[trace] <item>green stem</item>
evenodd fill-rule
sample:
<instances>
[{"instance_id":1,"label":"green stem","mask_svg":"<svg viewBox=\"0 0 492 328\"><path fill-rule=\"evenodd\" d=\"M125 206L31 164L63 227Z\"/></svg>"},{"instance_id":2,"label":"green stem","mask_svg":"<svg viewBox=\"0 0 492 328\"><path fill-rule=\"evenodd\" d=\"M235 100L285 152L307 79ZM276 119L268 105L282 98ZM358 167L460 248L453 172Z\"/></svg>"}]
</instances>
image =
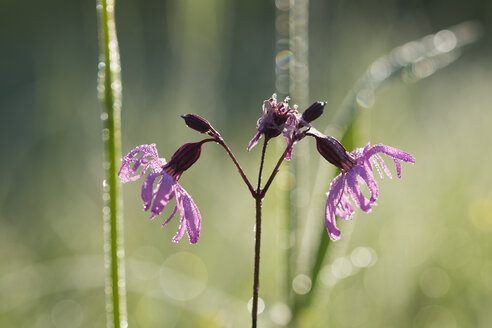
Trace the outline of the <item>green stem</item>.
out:
<instances>
[{"instance_id":1,"label":"green stem","mask_svg":"<svg viewBox=\"0 0 492 328\"><path fill-rule=\"evenodd\" d=\"M120 128L121 94L120 62L114 15L114 0L97 0L97 8L99 23L100 53L98 92L100 100L103 106L103 112L101 116L104 125L103 134L105 157L105 164L104 197L105 203L104 212L104 243L106 278L106 299L107 327L127 327L125 291L124 257L123 240L123 229L121 187L118 177L118 168L121 155L121 133Z\"/></svg>"}]
</instances>

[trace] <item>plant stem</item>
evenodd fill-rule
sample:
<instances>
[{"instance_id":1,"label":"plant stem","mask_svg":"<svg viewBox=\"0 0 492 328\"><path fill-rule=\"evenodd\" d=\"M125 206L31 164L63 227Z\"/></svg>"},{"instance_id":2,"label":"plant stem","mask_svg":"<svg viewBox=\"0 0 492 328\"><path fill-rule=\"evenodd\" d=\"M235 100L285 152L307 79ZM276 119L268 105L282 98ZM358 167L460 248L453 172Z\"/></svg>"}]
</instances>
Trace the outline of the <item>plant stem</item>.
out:
<instances>
[{"instance_id":1,"label":"plant stem","mask_svg":"<svg viewBox=\"0 0 492 328\"><path fill-rule=\"evenodd\" d=\"M260 259L261 235L261 217L262 199L259 194L255 197L256 209L255 244L254 274L253 292L252 309L252 327L255 328L257 327L257 317L258 305L259 283Z\"/></svg>"},{"instance_id":2,"label":"plant stem","mask_svg":"<svg viewBox=\"0 0 492 328\"><path fill-rule=\"evenodd\" d=\"M265 195L272 182L279 170L280 166L284 160L287 153L291 145L288 145L283 153L279 159L276 165L263 189L260 193L261 198L264 198Z\"/></svg>"},{"instance_id":3,"label":"plant stem","mask_svg":"<svg viewBox=\"0 0 492 328\"><path fill-rule=\"evenodd\" d=\"M259 294L259 282L260 260L261 234L261 209L262 205L261 186L261 181L267 145L268 145L269 138L265 138L262 149L260 165L258 179L257 189L254 196L255 200L256 208L255 233L255 248L254 271L253 293L252 306L252 327L255 328L257 325L258 296Z\"/></svg>"},{"instance_id":4,"label":"plant stem","mask_svg":"<svg viewBox=\"0 0 492 328\"><path fill-rule=\"evenodd\" d=\"M114 15L114 0L98 0L97 6L99 21L100 47L101 51L98 76L99 80L98 88L100 100L103 106L103 112L101 116L104 124L103 135L105 154L105 168L104 195L105 203L104 212L104 242L106 277L106 299L107 327L113 327L118 328L127 326L126 311L124 263L122 205L120 190L121 186L117 175L119 161L121 154L120 112L121 108L121 86L119 54Z\"/></svg>"},{"instance_id":5,"label":"plant stem","mask_svg":"<svg viewBox=\"0 0 492 328\"><path fill-rule=\"evenodd\" d=\"M229 156L232 160L237 168L240 174L247 186L250 192L253 197L256 197L256 193L249 180L245 174L239 163L230 149L223 139L217 134L217 139L216 141L225 149Z\"/></svg>"},{"instance_id":6,"label":"plant stem","mask_svg":"<svg viewBox=\"0 0 492 328\"><path fill-rule=\"evenodd\" d=\"M261 181L264 164L264 162L266 151L267 146L269 139L270 138L265 138L264 141L262 149L260 165L259 173L258 178L257 190L257 194L259 194L261 189Z\"/></svg>"}]
</instances>

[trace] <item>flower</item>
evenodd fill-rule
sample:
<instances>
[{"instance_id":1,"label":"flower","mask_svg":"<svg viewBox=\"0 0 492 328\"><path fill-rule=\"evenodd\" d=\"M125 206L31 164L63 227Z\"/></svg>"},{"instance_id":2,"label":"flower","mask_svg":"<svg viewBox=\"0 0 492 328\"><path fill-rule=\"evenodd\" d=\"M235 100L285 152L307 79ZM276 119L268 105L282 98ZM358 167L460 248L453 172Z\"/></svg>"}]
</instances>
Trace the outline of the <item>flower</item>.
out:
<instances>
[{"instance_id":1,"label":"flower","mask_svg":"<svg viewBox=\"0 0 492 328\"><path fill-rule=\"evenodd\" d=\"M179 229L172 242L178 242L184 234L186 230L191 244L198 243L201 227L201 216L197 206L191 197L177 182L183 172L198 160L203 142L184 144L172 157L169 163L166 163L165 159L159 158L155 144L138 146L122 158L122 165L118 174L123 182L135 181L143 176L150 169L150 173L145 179L141 191L141 197L144 203L144 210L147 211L150 209L152 213L151 220L162 213L165 207L174 197L176 204L169 218L160 226L163 227L173 218L177 211L179 211L181 218Z\"/></svg>"},{"instance_id":2,"label":"flower","mask_svg":"<svg viewBox=\"0 0 492 328\"><path fill-rule=\"evenodd\" d=\"M392 179L392 176L379 153L384 154L392 158L395 164L398 178L401 178L401 165L400 161L415 163L415 159L409 154L399 149L381 144L373 145L372 148L368 142L364 149L358 148L350 153L345 152L345 154L341 151L340 147L344 148L338 141L334 142L331 148L327 146L329 141L318 140L323 138L319 136L315 136L320 153L332 163L341 169L342 173L335 177L331 184L327 199L325 210L325 223L330 239L337 240L340 238L340 230L336 227L335 215L342 219L346 219L352 216L354 209L350 201L349 194L356 206L367 213L371 212L371 206L376 204L378 197L379 189L373 174L373 163L376 168L381 178L383 179L383 175L382 171ZM369 190L370 194L369 199L364 196L360 189L358 177L365 183ZM333 162L328 158L334 158ZM322 143L322 147L318 146ZM334 138L326 137L335 140Z\"/></svg>"},{"instance_id":3,"label":"flower","mask_svg":"<svg viewBox=\"0 0 492 328\"><path fill-rule=\"evenodd\" d=\"M263 106L263 114L257 121L257 132L247 147L247 151L250 151L264 134L266 138L272 138L282 134L286 140L288 149L286 153L285 159L290 160L292 151L293 145L305 137L307 131L312 128L310 122L316 119L322 115L326 102L316 102L311 105L304 111L302 115L297 111L297 104L290 108L288 103L289 97L285 98L284 102L277 102L277 95L273 94L269 100L265 100ZM307 130L301 131L304 126Z\"/></svg>"},{"instance_id":4,"label":"flower","mask_svg":"<svg viewBox=\"0 0 492 328\"><path fill-rule=\"evenodd\" d=\"M256 127L258 132L256 134L250 142L246 151L250 151L258 142L263 135L269 139L277 136L284 132L284 138L287 132L296 127L299 120L297 110L296 112L297 106L294 106L294 109L290 108L288 103L289 99L288 97L282 102L277 102L277 95L273 94L269 100L265 100L263 104L263 115L258 119Z\"/></svg>"}]
</instances>

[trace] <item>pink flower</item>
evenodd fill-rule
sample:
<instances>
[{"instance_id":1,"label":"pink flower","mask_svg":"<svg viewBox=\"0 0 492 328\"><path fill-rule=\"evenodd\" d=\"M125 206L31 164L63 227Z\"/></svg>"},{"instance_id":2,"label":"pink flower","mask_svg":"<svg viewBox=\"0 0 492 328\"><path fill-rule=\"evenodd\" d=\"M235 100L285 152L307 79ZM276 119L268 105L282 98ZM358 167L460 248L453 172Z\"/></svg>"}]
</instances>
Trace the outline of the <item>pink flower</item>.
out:
<instances>
[{"instance_id":1,"label":"pink flower","mask_svg":"<svg viewBox=\"0 0 492 328\"><path fill-rule=\"evenodd\" d=\"M336 227L335 215L342 219L347 219L353 215L354 209L350 201L349 196L351 197L356 206L367 213L371 212L371 206L376 204L378 198L379 190L378 186L373 174L373 165L375 166L381 178L383 178L382 170L391 178L391 174L379 152L392 158L395 164L398 178L401 178L401 165L400 161L415 163L415 159L409 154L396 148L380 144L372 146L368 143L364 149L358 148L350 153L346 152L342 145L335 138L327 137L315 136L319 152L328 160L342 171L332 182L330 188L325 209L325 224L331 240L338 240L340 237L340 230ZM362 181L368 188L370 192L370 198L366 198L361 191L358 181Z\"/></svg>"},{"instance_id":2,"label":"pink flower","mask_svg":"<svg viewBox=\"0 0 492 328\"><path fill-rule=\"evenodd\" d=\"M282 102L277 102L277 95L273 94L269 100L265 100L263 106L263 115L258 119L256 127L258 131L247 147L247 151L250 151L258 142L263 135L268 139L276 137L281 134L283 135L289 148L284 159L290 160L292 151L293 145L305 137L306 133L311 127L310 122L321 116L324 110L325 102L316 102L311 105L304 111L302 115L297 111L297 104L290 108L288 103L289 99L288 97ZM304 126L308 130L301 131Z\"/></svg>"},{"instance_id":3,"label":"pink flower","mask_svg":"<svg viewBox=\"0 0 492 328\"><path fill-rule=\"evenodd\" d=\"M288 97L282 102L277 102L277 95L273 94L269 100L265 100L263 106L263 115L258 119L256 127L258 132L256 134L250 142L246 151L250 151L258 142L263 135L269 139L277 136L289 129L296 126L299 119L296 110L296 105L294 109L290 108L288 103L289 99Z\"/></svg>"},{"instance_id":4,"label":"pink flower","mask_svg":"<svg viewBox=\"0 0 492 328\"><path fill-rule=\"evenodd\" d=\"M144 210L147 211L150 209L152 213L151 220L162 213L166 205L174 198L176 203L171 215L160 227L164 227L173 217L179 211L181 218L179 230L172 240L177 243L184 235L185 229L189 237L190 243L195 244L199 238L201 227L201 216L198 208L190 196L177 182L183 172L196 162L200 155L203 142L184 144L172 157L169 163L159 157L154 144L148 145L141 145L135 148L122 158L123 163L118 174L123 182L134 181L140 178L149 170L150 174L145 178L141 192L141 196L144 203Z\"/></svg>"}]
</instances>

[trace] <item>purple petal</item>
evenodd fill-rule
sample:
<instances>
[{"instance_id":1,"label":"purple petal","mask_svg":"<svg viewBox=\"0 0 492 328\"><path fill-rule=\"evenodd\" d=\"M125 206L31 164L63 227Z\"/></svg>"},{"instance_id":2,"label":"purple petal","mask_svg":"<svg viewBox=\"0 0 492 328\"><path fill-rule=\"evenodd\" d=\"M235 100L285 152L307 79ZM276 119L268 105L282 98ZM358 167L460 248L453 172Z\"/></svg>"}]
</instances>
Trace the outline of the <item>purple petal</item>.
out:
<instances>
[{"instance_id":1,"label":"purple petal","mask_svg":"<svg viewBox=\"0 0 492 328\"><path fill-rule=\"evenodd\" d=\"M369 202L369 205L374 204L376 201L378 197L378 193L379 191L378 186L374 178L371 167L365 165L363 166L357 165L352 168L352 169L355 173L361 177L367 186L371 194L371 198Z\"/></svg>"},{"instance_id":2,"label":"purple petal","mask_svg":"<svg viewBox=\"0 0 492 328\"><path fill-rule=\"evenodd\" d=\"M184 218L182 214L180 220L180 225L178 230L176 234L173 238L172 241L176 243L180 241L183 236L186 229L185 219Z\"/></svg>"},{"instance_id":3,"label":"purple petal","mask_svg":"<svg viewBox=\"0 0 492 328\"><path fill-rule=\"evenodd\" d=\"M375 166L381 179L384 179L384 176L381 168L379 164L378 165L378 161L374 158L370 158L369 160L370 164ZM377 154L376 156L378 156Z\"/></svg>"},{"instance_id":4,"label":"purple petal","mask_svg":"<svg viewBox=\"0 0 492 328\"><path fill-rule=\"evenodd\" d=\"M143 176L148 168L150 167L154 168L156 164L160 163L155 144L149 145L140 145L135 148L122 158L122 165L118 173L123 183L124 182L135 181ZM139 173L138 171L142 165L143 167Z\"/></svg>"},{"instance_id":5,"label":"purple petal","mask_svg":"<svg viewBox=\"0 0 492 328\"><path fill-rule=\"evenodd\" d=\"M258 132L253 138L250 142L247 148L248 153L255 145L256 145L263 134L264 133Z\"/></svg>"},{"instance_id":6,"label":"purple petal","mask_svg":"<svg viewBox=\"0 0 492 328\"><path fill-rule=\"evenodd\" d=\"M285 160L291 160L293 147L291 144L288 149L285 156Z\"/></svg>"},{"instance_id":7,"label":"purple petal","mask_svg":"<svg viewBox=\"0 0 492 328\"><path fill-rule=\"evenodd\" d=\"M186 224L186 229L190 242L190 243L194 244L198 242L199 237L201 229L201 216L197 206L194 202L191 197L181 186L177 185L176 187L177 191L177 196L178 208L180 209L180 213ZM182 238L182 233L181 236L176 235L173 241L178 241Z\"/></svg>"},{"instance_id":8,"label":"purple petal","mask_svg":"<svg viewBox=\"0 0 492 328\"><path fill-rule=\"evenodd\" d=\"M336 240L340 239L340 230L336 227L335 215L336 209L342 197L345 185L345 174L339 174L332 182L328 193L327 202L325 208L325 223L329 236L331 240Z\"/></svg>"},{"instance_id":9,"label":"purple petal","mask_svg":"<svg viewBox=\"0 0 492 328\"><path fill-rule=\"evenodd\" d=\"M397 173L398 178L401 178L401 165L400 160L406 162L415 163L415 159L409 154L399 149L388 146L381 144L377 144L369 149L364 155L365 159L369 159L370 157L375 155L378 153L383 153L391 157L394 161L396 167ZM381 158L380 160L383 166L384 162L383 163ZM389 171L384 170L388 174Z\"/></svg>"},{"instance_id":10,"label":"purple petal","mask_svg":"<svg viewBox=\"0 0 492 328\"><path fill-rule=\"evenodd\" d=\"M156 178L164 174L163 172L151 172L144 181L141 191L141 197L144 203L144 210L146 211L149 209L153 199L154 194L153 196L154 185Z\"/></svg>"},{"instance_id":11,"label":"purple petal","mask_svg":"<svg viewBox=\"0 0 492 328\"><path fill-rule=\"evenodd\" d=\"M394 160L393 158L395 164L398 178L402 179L401 178L401 164L399 160L394 158Z\"/></svg>"},{"instance_id":12,"label":"purple petal","mask_svg":"<svg viewBox=\"0 0 492 328\"><path fill-rule=\"evenodd\" d=\"M405 162L415 163L415 159L409 154L399 149L388 146L381 144L377 144L370 148L365 155L366 158L369 158L374 155L378 153L383 153L395 159L401 160Z\"/></svg>"},{"instance_id":13,"label":"purple petal","mask_svg":"<svg viewBox=\"0 0 492 328\"><path fill-rule=\"evenodd\" d=\"M347 192L343 192L343 193L335 213L338 218L345 219L350 218L353 214L354 213L354 209L351 203L350 202Z\"/></svg>"},{"instance_id":14,"label":"purple petal","mask_svg":"<svg viewBox=\"0 0 492 328\"><path fill-rule=\"evenodd\" d=\"M347 188L355 203L357 207L368 213L372 210L370 206L371 202L367 199L365 197L362 193L359 186L357 178L357 175L352 168L352 171L348 172L346 175L347 184Z\"/></svg>"},{"instance_id":15,"label":"purple petal","mask_svg":"<svg viewBox=\"0 0 492 328\"><path fill-rule=\"evenodd\" d=\"M154 199L151 210L154 214L158 215L161 214L164 208L174 196L173 185L176 184L175 179L166 173L163 173L162 179L159 183L157 190L153 198Z\"/></svg>"},{"instance_id":16,"label":"purple petal","mask_svg":"<svg viewBox=\"0 0 492 328\"><path fill-rule=\"evenodd\" d=\"M283 137L285 138L287 145L288 149L286 154L285 157L286 160L291 160L292 153L293 147L294 142L293 141L290 132L284 129L283 132Z\"/></svg>"},{"instance_id":17,"label":"purple petal","mask_svg":"<svg viewBox=\"0 0 492 328\"><path fill-rule=\"evenodd\" d=\"M390 171L386 165L382 157L378 154L374 155L379 162L383 170L387 176L391 179L392 177L392 175ZM380 176L383 178L383 175ZM375 159L375 163L377 162Z\"/></svg>"},{"instance_id":18,"label":"purple petal","mask_svg":"<svg viewBox=\"0 0 492 328\"><path fill-rule=\"evenodd\" d=\"M267 114L268 111L271 110L272 106L271 102L269 100L265 100L262 107L263 113L263 114ZM275 100L274 100L276 104L276 97L275 93L272 97L272 99L274 95L275 96Z\"/></svg>"}]
</instances>

